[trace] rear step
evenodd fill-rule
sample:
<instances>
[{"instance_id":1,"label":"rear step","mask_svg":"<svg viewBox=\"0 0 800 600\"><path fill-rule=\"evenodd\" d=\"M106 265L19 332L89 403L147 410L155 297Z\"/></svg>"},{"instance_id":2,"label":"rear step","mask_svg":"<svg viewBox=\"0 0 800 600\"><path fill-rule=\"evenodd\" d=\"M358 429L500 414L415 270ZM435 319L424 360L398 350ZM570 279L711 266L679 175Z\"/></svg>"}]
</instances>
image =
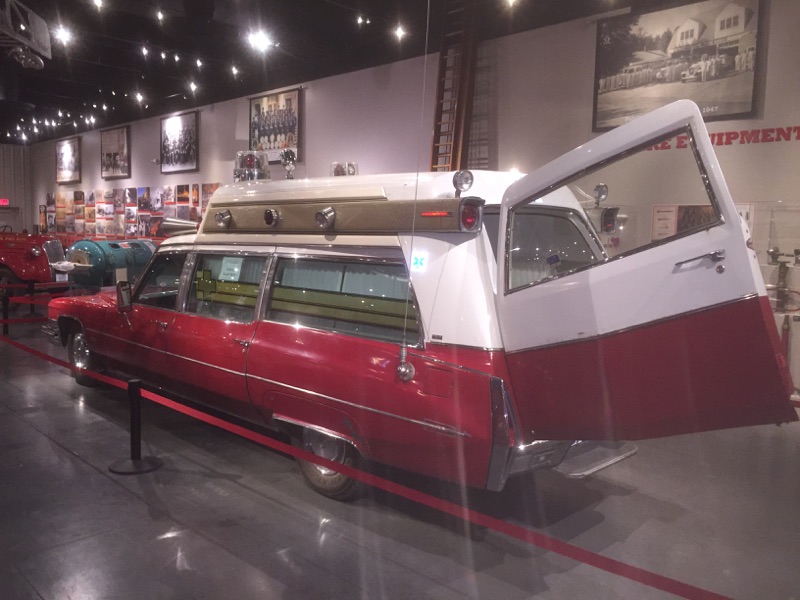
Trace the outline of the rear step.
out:
<instances>
[{"instance_id":1,"label":"rear step","mask_svg":"<svg viewBox=\"0 0 800 600\"><path fill-rule=\"evenodd\" d=\"M638 447L631 442L612 442L583 441L575 442L568 452L564 460L555 469L564 475L571 478L582 478L631 456L637 452Z\"/></svg>"}]
</instances>

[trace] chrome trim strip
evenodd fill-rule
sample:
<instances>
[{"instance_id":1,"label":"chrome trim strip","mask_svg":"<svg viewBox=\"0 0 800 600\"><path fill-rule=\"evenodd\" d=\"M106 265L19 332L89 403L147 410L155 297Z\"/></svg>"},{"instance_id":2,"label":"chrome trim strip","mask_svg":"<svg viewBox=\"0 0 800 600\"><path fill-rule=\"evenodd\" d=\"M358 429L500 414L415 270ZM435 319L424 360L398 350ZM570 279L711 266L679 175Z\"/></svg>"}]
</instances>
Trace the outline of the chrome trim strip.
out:
<instances>
[{"instance_id":1,"label":"chrome trim strip","mask_svg":"<svg viewBox=\"0 0 800 600\"><path fill-rule=\"evenodd\" d=\"M181 355L165 351L164 354L167 356L175 357L175 358L210 368L230 374L239 376L246 377L246 373L237 371L208 363Z\"/></svg>"},{"instance_id":2,"label":"chrome trim strip","mask_svg":"<svg viewBox=\"0 0 800 600\"><path fill-rule=\"evenodd\" d=\"M408 355L426 361L460 370L466 372L489 377L493 376L490 372L482 371L461 365L449 362L444 360L424 355L417 352L408 351ZM408 346L408 348L414 348L414 346Z\"/></svg>"},{"instance_id":3,"label":"chrome trim strip","mask_svg":"<svg viewBox=\"0 0 800 600\"><path fill-rule=\"evenodd\" d=\"M754 299L759 297L757 293L751 293L743 296L739 298L677 314L640 324L627 327L598 335L572 339L539 346L533 346L522 349L511 351L506 351L506 354L511 355L532 350L539 350L551 348L589 341L597 341L609 337L668 322L674 320L716 309L722 307Z\"/></svg>"},{"instance_id":4,"label":"chrome trim strip","mask_svg":"<svg viewBox=\"0 0 800 600\"><path fill-rule=\"evenodd\" d=\"M309 423L297 420L284 415L276 415L273 413L271 420L289 424L295 426L313 430L324 434L333 438L341 440L354 446L362 456L368 456L368 453L365 452L361 443L353 438L347 437L335 431Z\"/></svg>"},{"instance_id":5,"label":"chrome trim strip","mask_svg":"<svg viewBox=\"0 0 800 600\"><path fill-rule=\"evenodd\" d=\"M339 404L396 419L401 421L418 425L448 435L453 435L466 438L471 437L467 432L458 430L454 427L449 425L414 419L396 414L387 412L351 402L299 387L255 375L248 374L247 377L263 382L271 384L333 402Z\"/></svg>"},{"instance_id":6,"label":"chrome trim strip","mask_svg":"<svg viewBox=\"0 0 800 600\"><path fill-rule=\"evenodd\" d=\"M442 341L441 339L433 339L427 343L431 346L434 346L456 348L461 348L486 352L503 352L503 347L489 347L475 346L464 344L456 344Z\"/></svg>"},{"instance_id":7,"label":"chrome trim strip","mask_svg":"<svg viewBox=\"0 0 800 600\"><path fill-rule=\"evenodd\" d=\"M133 342L126 338L111 335L102 331L92 330L100 335L117 341L121 341L138 348L146 349L152 352L156 352L163 356L168 356L203 366L209 367L216 370L239 376L245 377L247 373L237 371L181 355L163 350L156 349L150 346Z\"/></svg>"}]
</instances>

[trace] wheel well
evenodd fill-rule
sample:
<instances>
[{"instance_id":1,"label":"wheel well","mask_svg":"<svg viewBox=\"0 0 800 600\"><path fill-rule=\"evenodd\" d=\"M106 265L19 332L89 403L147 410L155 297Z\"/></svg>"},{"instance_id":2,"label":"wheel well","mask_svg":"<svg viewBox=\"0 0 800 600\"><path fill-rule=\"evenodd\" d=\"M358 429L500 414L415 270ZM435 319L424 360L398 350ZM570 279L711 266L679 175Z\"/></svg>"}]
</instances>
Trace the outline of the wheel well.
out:
<instances>
[{"instance_id":1,"label":"wheel well","mask_svg":"<svg viewBox=\"0 0 800 600\"><path fill-rule=\"evenodd\" d=\"M60 339L62 346L66 346L68 341L69 335L74 332L80 331L82 328L81 324L75 319L67 317L60 317L58 320L58 326Z\"/></svg>"},{"instance_id":2,"label":"wheel well","mask_svg":"<svg viewBox=\"0 0 800 600\"><path fill-rule=\"evenodd\" d=\"M296 439L302 439L303 430L307 428L316 430L326 435L340 439L355 449L358 454L365 458L368 456L364 447L353 440L334 432L309 424L305 424L281 417L276 417L274 423L277 429L289 437Z\"/></svg>"}]
</instances>

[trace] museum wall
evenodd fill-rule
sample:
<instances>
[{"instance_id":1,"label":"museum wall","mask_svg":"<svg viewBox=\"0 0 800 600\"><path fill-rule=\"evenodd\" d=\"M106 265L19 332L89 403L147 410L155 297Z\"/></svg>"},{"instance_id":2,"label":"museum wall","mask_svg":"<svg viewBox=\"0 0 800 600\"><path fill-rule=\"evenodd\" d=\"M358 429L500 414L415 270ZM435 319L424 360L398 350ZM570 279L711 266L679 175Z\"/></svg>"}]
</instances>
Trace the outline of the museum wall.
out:
<instances>
[{"instance_id":1,"label":"museum wall","mask_svg":"<svg viewBox=\"0 0 800 600\"><path fill-rule=\"evenodd\" d=\"M0 145L0 198L2 202L0 206L0 227L7 225L17 230L27 225L29 220L27 210L14 200L26 197L29 186L28 167L28 148L23 146ZM7 199L9 206L3 206Z\"/></svg>"},{"instance_id":2,"label":"museum wall","mask_svg":"<svg viewBox=\"0 0 800 600\"><path fill-rule=\"evenodd\" d=\"M584 19L505 37L491 42L483 49L496 68L498 157L497 169L517 168L527 173L600 133L592 133L593 88L596 24L593 20ZM790 204L800 209L800 137L795 131L790 142L744 143L736 139L727 144L725 133L800 126L800 112L797 108L800 97L800 79L797 75L797 58L800 54L800 41L796 25L800 20L800 2L793 0L772 0L764 3L762 37L758 45L763 67L756 85L758 114L753 119L716 121L707 124L710 133L715 135L715 149L736 205L755 205L755 215L750 215L753 238L760 253L786 237L782 230L788 227L783 206ZM670 161L679 150L663 150L663 161Z\"/></svg>"},{"instance_id":3,"label":"museum wall","mask_svg":"<svg viewBox=\"0 0 800 600\"><path fill-rule=\"evenodd\" d=\"M481 49L482 89L475 103L490 109L486 144L490 167L528 172L598 134L592 132L593 89L596 19L583 19L488 41ZM437 62L433 56L403 61L389 65L315 81L303 83L301 147L296 177L328 175L331 161L356 161L361 174L426 170L432 128ZM54 141L31 145L28 153L30 181L26 213L33 224L37 208L48 192L105 187L152 186L231 181L233 153L248 146L248 100L244 98L200 108L200 171L192 173L163 175L154 160L158 155L159 117L131 123L132 177L127 180L103 181L99 173L99 132L82 133L82 183L71 186L54 185ZM800 3L795 0L768 0L764 5L759 54L767 68L760 71L758 113L754 119L711 122L708 126L711 133L793 126L800 126L800 115L796 109L800 88L795 64L800 48L795 24L800 22ZM759 204L761 210L775 202L799 203L800 176L796 167L800 162L800 140L786 142L716 145L716 150L737 204ZM770 220L768 211L756 219L754 233L765 245ZM272 178L284 177L280 165L272 165Z\"/></svg>"}]
</instances>

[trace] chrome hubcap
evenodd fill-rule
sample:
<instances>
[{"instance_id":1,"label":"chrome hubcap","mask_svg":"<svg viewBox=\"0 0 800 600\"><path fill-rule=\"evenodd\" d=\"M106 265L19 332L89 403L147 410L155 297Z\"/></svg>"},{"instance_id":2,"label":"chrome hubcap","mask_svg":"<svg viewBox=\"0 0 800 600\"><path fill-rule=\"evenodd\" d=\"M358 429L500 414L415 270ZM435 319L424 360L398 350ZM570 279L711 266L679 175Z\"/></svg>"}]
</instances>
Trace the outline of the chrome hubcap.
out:
<instances>
[{"instance_id":1,"label":"chrome hubcap","mask_svg":"<svg viewBox=\"0 0 800 600\"><path fill-rule=\"evenodd\" d=\"M303 433L303 448L312 453L323 458L340 463L344 461L346 448L344 441L314 430L306 429ZM331 475L337 472L319 465L313 465L322 475Z\"/></svg>"},{"instance_id":2,"label":"chrome hubcap","mask_svg":"<svg viewBox=\"0 0 800 600\"><path fill-rule=\"evenodd\" d=\"M73 338L73 362L75 366L84 369L89 368L89 357L90 353L83 334L81 333L76 333Z\"/></svg>"}]
</instances>

